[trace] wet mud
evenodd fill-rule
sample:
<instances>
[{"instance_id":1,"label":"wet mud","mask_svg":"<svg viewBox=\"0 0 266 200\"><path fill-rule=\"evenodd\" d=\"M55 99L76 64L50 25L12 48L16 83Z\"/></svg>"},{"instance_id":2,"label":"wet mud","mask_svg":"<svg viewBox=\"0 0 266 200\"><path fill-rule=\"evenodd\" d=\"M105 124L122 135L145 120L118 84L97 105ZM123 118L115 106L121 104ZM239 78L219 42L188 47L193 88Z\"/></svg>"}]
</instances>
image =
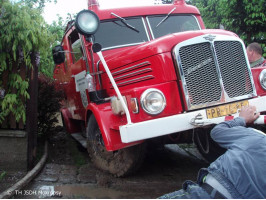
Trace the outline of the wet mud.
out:
<instances>
[{"instance_id":1,"label":"wet mud","mask_svg":"<svg viewBox=\"0 0 266 200\"><path fill-rule=\"evenodd\" d=\"M206 162L202 160L198 153L195 149L193 145L181 145L182 147L175 145L168 145L164 147L150 149L146 158L140 169L134 174L130 176L122 178L116 178L108 173L102 171L96 168L91 162L85 149L83 149L68 135L62 131L54 135L49 142L49 158L41 173L25 188L17 192L13 198L27 199L40 198L70 198L119 199L126 198L137 199L156 198L164 194L180 189L184 180L191 180L195 182L199 168L209 166Z\"/></svg>"}]
</instances>

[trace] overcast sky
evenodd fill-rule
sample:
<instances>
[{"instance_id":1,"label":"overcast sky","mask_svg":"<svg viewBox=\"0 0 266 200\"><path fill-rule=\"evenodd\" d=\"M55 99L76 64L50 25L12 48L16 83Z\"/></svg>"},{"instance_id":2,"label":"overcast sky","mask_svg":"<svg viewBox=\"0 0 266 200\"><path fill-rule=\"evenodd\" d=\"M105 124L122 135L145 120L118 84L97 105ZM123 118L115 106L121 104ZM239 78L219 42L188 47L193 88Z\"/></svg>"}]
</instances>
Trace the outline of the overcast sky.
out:
<instances>
[{"instance_id":1,"label":"overcast sky","mask_svg":"<svg viewBox=\"0 0 266 200\"><path fill-rule=\"evenodd\" d=\"M56 22L57 18L57 14L58 14L64 19L66 19L67 15L67 13L75 14L84 9L87 9L87 0L57 0L57 4L51 3L47 3L44 10L44 14L43 15L47 23L51 24L55 19ZM150 4L153 4L154 0L98 0L101 8L105 8L120 7L130 6L134 5L138 6Z\"/></svg>"}]
</instances>

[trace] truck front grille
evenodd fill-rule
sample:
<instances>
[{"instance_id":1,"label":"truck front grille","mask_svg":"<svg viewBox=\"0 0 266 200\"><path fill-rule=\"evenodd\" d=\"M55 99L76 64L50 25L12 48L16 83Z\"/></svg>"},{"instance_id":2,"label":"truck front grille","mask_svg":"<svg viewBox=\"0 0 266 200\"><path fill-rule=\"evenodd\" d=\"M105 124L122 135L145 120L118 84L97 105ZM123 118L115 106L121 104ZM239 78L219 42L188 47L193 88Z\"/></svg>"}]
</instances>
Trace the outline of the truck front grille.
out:
<instances>
[{"instance_id":1,"label":"truck front grille","mask_svg":"<svg viewBox=\"0 0 266 200\"><path fill-rule=\"evenodd\" d=\"M217 36L213 36L216 40L206 40L206 36L201 36L177 45L175 48L175 52L179 74L183 84L183 89L189 110L195 109L212 105L216 105L228 102L230 102L254 96L256 95L250 69L249 69L244 52L244 47L241 42L233 38L235 40L219 40Z\"/></svg>"},{"instance_id":2,"label":"truck front grille","mask_svg":"<svg viewBox=\"0 0 266 200\"><path fill-rule=\"evenodd\" d=\"M221 71L222 78L224 85L226 91L230 98L236 97L252 93L253 91L251 80L249 74L247 65L242 46L240 42L232 41L218 41L214 43L214 44L218 62L219 67Z\"/></svg>"},{"instance_id":3,"label":"truck front grille","mask_svg":"<svg viewBox=\"0 0 266 200\"><path fill-rule=\"evenodd\" d=\"M201 104L207 102L211 102L220 100L221 96L221 88L215 67L213 55L211 49L211 44L207 42L198 44L181 47L180 52L181 61L184 73L184 76L186 81L186 85L188 89L189 97L188 95L190 101L192 105L196 105Z\"/></svg>"}]
</instances>

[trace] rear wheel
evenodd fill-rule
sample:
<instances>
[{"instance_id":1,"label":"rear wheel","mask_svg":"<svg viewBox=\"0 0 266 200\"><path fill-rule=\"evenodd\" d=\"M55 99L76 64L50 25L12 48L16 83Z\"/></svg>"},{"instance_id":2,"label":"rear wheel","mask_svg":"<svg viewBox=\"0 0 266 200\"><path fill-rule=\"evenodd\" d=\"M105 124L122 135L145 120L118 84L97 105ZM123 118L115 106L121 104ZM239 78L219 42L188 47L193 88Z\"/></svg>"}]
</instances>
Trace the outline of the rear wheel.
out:
<instances>
[{"instance_id":1,"label":"rear wheel","mask_svg":"<svg viewBox=\"0 0 266 200\"><path fill-rule=\"evenodd\" d=\"M87 128L87 149L89 153L93 163L99 168L105 171L107 171L116 176L119 177L128 175L138 170L144 160L146 150L146 146L144 143L115 151L107 151L103 140L102 135L96 120L94 116L92 115L89 120Z\"/></svg>"},{"instance_id":2,"label":"rear wheel","mask_svg":"<svg viewBox=\"0 0 266 200\"><path fill-rule=\"evenodd\" d=\"M224 153L227 150L221 147L214 141L212 139L210 135L210 130L212 129L196 129L193 135L193 139L196 146L198 150L201 154L208 162L212 162L218 158L218 157Z\"/></svg>"}]
</instances>

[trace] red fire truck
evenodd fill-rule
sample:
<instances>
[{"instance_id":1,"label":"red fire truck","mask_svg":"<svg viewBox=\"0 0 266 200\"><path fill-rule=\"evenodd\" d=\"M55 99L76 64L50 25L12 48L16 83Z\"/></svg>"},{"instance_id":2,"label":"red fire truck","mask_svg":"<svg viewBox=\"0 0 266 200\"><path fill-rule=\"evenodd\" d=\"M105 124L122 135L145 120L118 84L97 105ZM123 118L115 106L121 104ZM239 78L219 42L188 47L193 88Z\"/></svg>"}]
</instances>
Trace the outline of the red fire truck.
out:
<instances>
[{"instance_id":1,"label":"red fire truck","mask_svg":"<svg viewBox=\"0 0 266 200\"><path fill-rule=\"evenodd\" d=\"M236 117L241 106L248 105L256 105L258 112L266 111L266 68L251 69L247 57L244 44L236 34L223 30L206 30L198 8L186 4L184 0L176 0L171 4L113 9L100 9L98 2L94 0L88 0L88 10L84 10L77 14L76 20L68 23L61 45L56 46L53 50L55 64L54 77L58 84L63 87L65 94L64 106L61 111L65 128L72 136L80 141L87 149L95 165L117 176L124 176L137 170L143 161L148 141L157 144L173 144L194 142L204 157L210 160L217 157L220 150L211 139L209 133L213 125L225 120ZM265 119L261 116L256 123L265 123Z\"/></svg>"}]
</instances>

